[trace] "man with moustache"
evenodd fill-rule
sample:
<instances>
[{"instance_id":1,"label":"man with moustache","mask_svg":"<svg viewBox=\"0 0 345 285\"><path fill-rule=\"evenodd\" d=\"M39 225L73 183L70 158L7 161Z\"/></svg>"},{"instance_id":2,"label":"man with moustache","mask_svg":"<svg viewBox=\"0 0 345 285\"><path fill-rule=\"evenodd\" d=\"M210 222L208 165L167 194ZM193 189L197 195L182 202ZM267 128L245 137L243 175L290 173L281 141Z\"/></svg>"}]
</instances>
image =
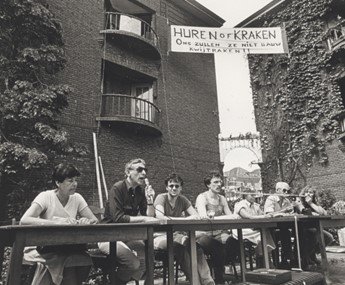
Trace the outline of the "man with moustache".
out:
<instances>
[{"instance_id":1,"label":"man with moustache","mask_svg":"<svg viewBox=\"0 0 345 285\"><path fill-rule=\"evenodd\" d=\"M151 185L145 185L145 181L147 174L146 162L140 158L135 158L126 163L125 168L125 179L114 184L112 188L109 192L109 199L106 205L105 210L104 218L103 222L108 223L135 223L157 221L154 217L155 213L153 205L153 201L155 193ZM143 241L139 241L117 242L117 257L116 284L125 284L132 279L139 280L145 271L145 246ZM100 249L104 254L109 254L109 242L98 243Z\"/></svg>"},{"instance_id":2,"label":"man with moustache","mask_svg":"<svg viewBox=\"0 0 345 285\"><path fill-rule=\"evenodd\" d=\"M230 260L236 256L239 252L239 242L233 238L228 230L213 230L206 232L197 232L197 241L205 252L211 256L211 260L214 265L215 284L225 284L224 276L225 270L225 264L226 260ZM201 218L220 219L236 219L239 217L232 213L224 196L220 194L222 190L223 178L221 174L217 171L211 171L204 177L204 183L208 190L200 194L199 194L196 200L196 208Z\"/></svg>"}]
</instances>

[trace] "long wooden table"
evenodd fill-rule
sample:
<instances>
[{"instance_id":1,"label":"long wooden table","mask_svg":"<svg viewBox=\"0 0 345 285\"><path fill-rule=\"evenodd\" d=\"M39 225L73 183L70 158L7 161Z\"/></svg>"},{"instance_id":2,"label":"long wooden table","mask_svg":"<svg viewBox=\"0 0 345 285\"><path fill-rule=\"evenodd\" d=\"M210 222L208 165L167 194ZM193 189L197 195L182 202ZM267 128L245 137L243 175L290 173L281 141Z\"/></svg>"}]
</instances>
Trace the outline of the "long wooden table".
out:
<instances>
[{"instance_id":1,"label":"long wooden table","mask_svg":"<svg viewBox=\"0 0 345 285\"><path fill-rule=\"evenodd\" d=\"M255 228L261 230L262 242L265 265L267 269L269 266L269 261L267 247L267 236L269 228L273 228L277 226L277 222L272 219L221 219L223 220L214 219L212 220L167 220L165 225L161 225L155 228L155 231L165 231L167 234L168 266L168 285L174 285L174 280L173 239L173 231L183 231L188 233L190 242L189 244L190 248L191 266L192 270L191 275L191 284L197 284L198 273L197 271L196 242L195 231L206 231L224 229L237 229L240 243L242 278L245 281L245 260L243 243L242 232L242 228Z\"/></svg>"},{"instance_id":2,"label":"long wooden table","mask_svg":"<svg viewBox=\"0 0 345 285\"><path fill-rule=\"evenodd\" d=\"M212 220L167 220L166 225L162 225L155 227L154 231L163 231L167 232L168 261L169 285L174 285L173 244L173 231L184 231L188 233L190 240L191 263L192 273L192 277L191 284L195 284L198 275L196 263L197 262L196 253L196 242L195 231L202 231L224 229L237 229L240 243L242 281L245 282L245 260L242 233L242 228L253 228L261 230L263 251L264 257L264 264L266 268L269 268L269 260L267 246L267 233L270 228L277 228L282 225L287 225L296 232L296 222L298 225L297 230L300 228L316 228L317 232L317 236L321 245L322 269L326 275L328 271L328 264L325 246L324 237L322 233L324 228L331 227L345 226L345 216L317 216L295 215L260 219L242 219L234 220L226 219L220 220L216 219Z\"/></svg>"},{"instance_id":3,"label":"long wooden table","mask_svg":"<svg viewBox=\"0 0 345 285\"><path fill-rule=\"evenodd\" d=\"M4 226L0 227L0 248L7 246L12 247L11 258L9 272L9 285L20 285L20 277L23 255L24 246L37 246L67 244L76 244L102 242L111 242L111 260L115 261L116 251L116 241L127 240L146 240L146 252L147 284L153 284L154 255L153 246L153 226L158 223L129 223L125 224L108 224L86 225L60 225L38 226Z\"/></svg>"}]
</instances>

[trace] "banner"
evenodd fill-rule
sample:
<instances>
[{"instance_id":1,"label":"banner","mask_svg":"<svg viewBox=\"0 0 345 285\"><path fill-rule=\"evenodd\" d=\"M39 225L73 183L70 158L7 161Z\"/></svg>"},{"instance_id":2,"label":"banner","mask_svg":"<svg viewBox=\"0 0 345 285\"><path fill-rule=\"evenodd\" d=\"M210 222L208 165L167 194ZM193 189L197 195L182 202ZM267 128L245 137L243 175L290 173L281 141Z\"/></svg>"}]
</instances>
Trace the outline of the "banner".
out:
<instances>
[{"instance_id":1,"label":"banner","mask_svg":"<svg viewBox=\"0 0 345 285\"><path fill-rule=\"evenodd\" d=\"M262 54L269 54L288 53L288 50L284 31L279 27L245 28L213 28L203 27L183 26L171 25L171 51L174 52L201 53L239 53Z\"/></svg>"}]
</instances>

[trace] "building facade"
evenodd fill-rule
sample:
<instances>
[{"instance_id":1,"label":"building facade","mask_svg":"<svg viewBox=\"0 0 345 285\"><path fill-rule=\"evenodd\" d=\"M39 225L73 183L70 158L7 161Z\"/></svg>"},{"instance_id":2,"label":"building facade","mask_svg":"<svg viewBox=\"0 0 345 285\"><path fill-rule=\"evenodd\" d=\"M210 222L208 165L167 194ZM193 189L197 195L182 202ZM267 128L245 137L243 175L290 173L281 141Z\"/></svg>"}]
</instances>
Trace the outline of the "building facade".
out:
<instances>
[{"instance_id":1,"label":"building facade","mask_svg":"<svg viewBox=\"0 0 345 285\"><path fill-rule=\"evenodd\" d=\"M70 132L71 141L87 145L90 151L89 155L75 162L80 168L83 174L78 190L85 196L90 203L98 203L92 135L94 131L97 135L98 154L101 156L108 189L115 182L124 178L124 163L133 158L140 157L146 160L149 169L148 178L158 194L165 191L164 179L169 173L174 171L180 174L185 181L185 194L192 198L203 189L203 176L207 170L219 168L219 146L218 141L219 125L214 56L209 54L179 54L169 52L169 25L207 26L220 27L224 21L194 0L118 0L52 1L48 0L49 7L62 24L67 63L65 70L60 74L59 81L73 87L74 91L69 100L69 106L61 117L61 126Z\"/></svg>"},{"instance_id":2,"label":"building facade","mask_svg":"<svg viewBox=\"0 0 345 285\"><path fill-rule=\"evenodd\" d=\"M274 190L274 183L279 180L284 180L290 183L297 189L307 184L315 186L320 190L330 190L340 199L345 199L345 155L344 150L345 66L344 54L345 48L345 0L324 0L320 1L302 0L275 0L237 25L243 27L273 27L282 26L286 32L289 53L280 55L249 55L249 63L257 129L260 133L263 156L263 162L261 168L264 192Z\"/></svg>"}]
</instances>

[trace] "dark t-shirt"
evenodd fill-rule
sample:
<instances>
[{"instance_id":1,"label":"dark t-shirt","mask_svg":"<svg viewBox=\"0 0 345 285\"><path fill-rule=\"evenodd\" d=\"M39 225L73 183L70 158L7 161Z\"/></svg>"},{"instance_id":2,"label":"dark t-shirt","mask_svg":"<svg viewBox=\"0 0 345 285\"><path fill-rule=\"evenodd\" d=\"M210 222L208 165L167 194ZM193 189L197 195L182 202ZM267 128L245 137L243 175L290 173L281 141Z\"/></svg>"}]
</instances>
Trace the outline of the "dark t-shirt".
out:
<instances>
[{"instance_id":1,"label":"dark t-shirt","mask_svg":"<svg viewBox=\"0 0 345 285\"><path fill-rule=\"evenodd\" d=\"M168 193L158 194L154 202L154 206L160 205L164 207L164 210L165 216L174 217L183 217L182 213L187 211L187 210L191 205L191 203L185 196L181 195L178 196L174 208L172 208L168 200Z\"/></svg>"}]
</instances>

